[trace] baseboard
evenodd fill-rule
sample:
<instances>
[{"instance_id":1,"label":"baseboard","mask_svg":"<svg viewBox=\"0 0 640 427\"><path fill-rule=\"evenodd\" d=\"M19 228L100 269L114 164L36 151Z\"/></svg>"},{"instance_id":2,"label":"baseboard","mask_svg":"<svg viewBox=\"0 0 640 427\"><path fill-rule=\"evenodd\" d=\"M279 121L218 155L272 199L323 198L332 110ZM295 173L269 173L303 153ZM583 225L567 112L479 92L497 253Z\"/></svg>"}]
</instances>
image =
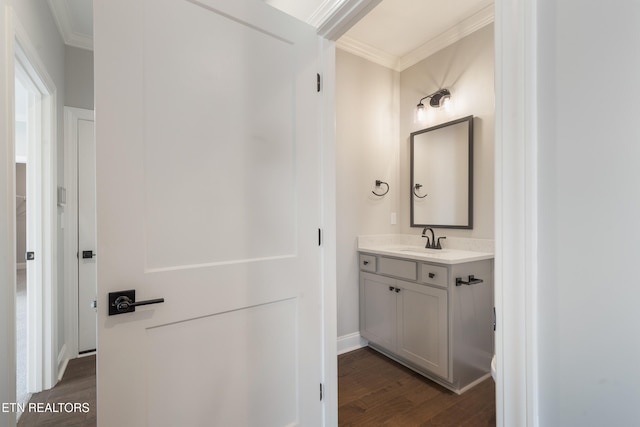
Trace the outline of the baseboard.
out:
<instances>
[{"instance_id":1,"label":"baseboard","mask_svg":"<svg viewBox=\"0 0 640 427\"><path fill-rule=\"evenodd\" d=\"M18 270L22 270L26 269L26 262L24 263L17 263L16 265L16 269Z\"/></svg>"},{"instance_id":2,"label":"baseboard","mask_svg":"<svg viewBox=\"0 0 640 427\"><path fill-rule=\"evenodd\" d=\"M64 344L59 354L57 359L58 367L58 371L57 380L59 381L61 380L63 376L69 361L69 356L67 353L67 346L68 345Z\"/></svg>"},{"instance_id":3,"label":"baseboard","mask_svg":"<svg viewBox=\"0 0 640 427\"><path fill-rule=\"evenodd\" d=\"M368 342L366 339L362 338L359 332L356 332L351 334L345 335L338 337L337 342L337 347L338 355L342 354L362 348L367 346Z\"/></svg>"}]
</instances>

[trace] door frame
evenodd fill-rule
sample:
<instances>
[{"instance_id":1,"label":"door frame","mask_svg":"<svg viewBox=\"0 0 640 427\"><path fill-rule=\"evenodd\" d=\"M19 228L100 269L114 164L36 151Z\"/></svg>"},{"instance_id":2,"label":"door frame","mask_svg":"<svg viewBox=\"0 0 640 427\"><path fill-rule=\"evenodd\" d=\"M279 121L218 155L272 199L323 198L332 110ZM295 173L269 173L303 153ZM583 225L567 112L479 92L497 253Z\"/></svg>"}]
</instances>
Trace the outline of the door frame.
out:
<instances>
[{"instance_id":1,"label":"door frame","mask_svg":"<svg viewBox=\"0 0 640 427\"><path fill-rule=\"evenodd\" d=\"M517 167L524 159L528 166L535 166L534 138L530 135L528 150L522 150L526 130L535 124L535 97L523 98L537 91L530 78L533 71L526 71L521 65L535 65L535 13L535 0L520 0L509 3L497 0L496 5L496 291L498 326L496 333L496 350L498 354L497 411L499 425L510 425L505 420L525 420L511 425L535 425L537 386L534 382L535 372L535 296L536 280L531 274L527 280L523 264L533 272L536 266L535 243L536 206L526 202L535 198L535 188L531 179L535 177L533 170ZM323 68L326 96L324 126L329 142L323 146L323 173L323 193L326 202L323 219L326 252L323 260L326 283L325 294L325 341L327 401L337 399L337 386L330 386L329 381L338 382L331 361L337 353L330 350L336 346L335 287L331 285L335 277L335 238L335 200L335 171L333 128L329 113L333 110L332 73L332 56L326 54ZM2 208L6 215L0 227L0 235L7 237L2 248L0 283L15 283L15 245L14 222L11 213L15 211L15 196L6 192L14 186L15 176L11 173L13 129L11 108L4 113L6 149L0 155L6 170L2 177ZM0 300L0 305L8 315L7 325L0 333L1 342L7 350L0 358L3 367L0 371L0 395L5 402L15 401L15 362L11 362L11 354L15 354L15 321L11 315L14 311L15 290L8 286ZM15 33L8 25L0 46L5 62L5 82L0 91L6 90L12 100L13 62L12 42ZM510 141L513 135L520 144L520 150L507 151L503 141ZM515 221L507 226L500 223L509 211L519 213ZM518 105L518 121L510 121L509 109ZM508 265L506 255L519 261L505 273L503 269ZM4 16L3 21L11 23L10 8L0 11ZM332 421L331 411L327 411L326 425L337 425L337 419ZM344 27L337 34L327 37L330 41L338 38L349 27ZM521 84L504 84L502 79L511 79ZM2 414L0 420L8 420L11 427L11 416ZM504 283L509 283L510 292L505 294ZM518 226L525 223L526 237ZM333 49L331 41L323 52ZM509 326L508 336L502 329ZM502 311L505 306L510 306L509 311Z\"/></svg>"},{"instance_id":2,"label":"door frame","mask_svg":"<svg viewBox=\"0 0 640 427\"><path fill-rule=\"evenodd\" d=\"M537 118L539 90L537 84L537 0L524 0L510 1L496 0L495 7L495 162L495 301L496 316L495 345L497 367L496 392L497 426L537 426L539 421L538 348L537 336L538 310L537 298L538 286L538 201Z\"/></svg>"},{"instance_id":3,"label":"door frame","mask_svg":"<svg viewBox=\"0 0 640 427\"><path fill-rule=\"evenodd\" d=\"M95 115L93 110L64 106L64 159L65 165L64 178L67 191L64 239L64 254L65 258L64 271L65 283L64 294L65 304L75 309L66 310L65 317L65 328L66 342L68 346L67 353L67 359L77 357L79 352L78 342L79 322L78 308L79 304L78 279L78 254L79 250L78 245L78 120L94 120Z\"/></svg>"},{"instance_id":4,"label":"door frame","mask_svg":"<svg viewBox=\"0 0 640 427\"><path fill-rule=\"evenodd\" d=\"M38 184L41 189L41 197L38 201L40 208L37 221L41 226L40 243L36 249L36 258L42 261L42 275L36 292L27 293L27 303L30 310L28 331L30 348L28 352L32 357L28 362L27 371L33 375L29 380L28 388L34 392L53 387L58 380L59 362L57 351L58 310L57 227L57 90L27 32L21 24L15 12L10 7L7 12L7 24L6 65L8 105L12 106L15 102L14 80L16 65L20 65L41 93L40 110L42 119L39 131L41 152ZM11 146L9 150L10 155L15 157L14 125L15 115L13 107L9 107L7 116L8 140ZM8 311L14 314L8 323L15 331L15 303ZM13 358L8 365L15 372L15 346L13 346ZM11 179L11 184L15 185L15 169ZM14 231L12 240L14 248L16 235ZM12 206L15 213L15 193ZM11 292L15 301L15 288ZM15 377L12 385L15 390ZM15 162L14 158L7 160Z\"/></svg>"},{"instance_id":5,"label":"door frame","mask_svg":"<svg viewBox=\"0 0 640 427\"><path fill-rule=\"evenodd\" d=\"M495 350L497 358L496 399L496 415L498 427L514 425L533 426L538 425L538 351L536 335L537 331L537 229L538 219L537 184L537 68L537 0L495 0L494 30L495 64L495 246L495 305L496 313ZM335 14L328 17L318 28L318 33L330 40L335 41L378 4L380 0L346 0ZM335 186L335 164L332 176L329 169L325 169L324 186ZM335 274L331 267L325 265L325 274ZM326 199L334 203L335 192ZM331 77L335 81L335 70L331 69ZM333 92L327 102L334 102ZM329 320L329 312L326 305L325 312ZM330 129L331 124L326 124L324 129ZM326 322L325 327L335 327Z\"/></svg>"}]
</instances>

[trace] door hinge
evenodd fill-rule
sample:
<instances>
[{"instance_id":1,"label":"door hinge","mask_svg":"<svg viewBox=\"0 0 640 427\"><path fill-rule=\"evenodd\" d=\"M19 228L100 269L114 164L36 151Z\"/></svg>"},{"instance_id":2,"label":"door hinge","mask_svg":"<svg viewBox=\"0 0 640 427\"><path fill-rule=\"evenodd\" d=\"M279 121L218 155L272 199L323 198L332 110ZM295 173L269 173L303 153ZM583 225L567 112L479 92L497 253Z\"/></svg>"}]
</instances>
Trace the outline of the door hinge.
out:
<instances>
[{"instance_id":1,"label":"door hinge","mask_svg":"<svg viewBox=\"0 0 640 427\"><path fill-rule=\"evenodd\" d=\"M317 73L317 92L320 92L321 90L321 77L319 73Z\"/></svg>"},{"instance_id":2,"label":"door hinge","mask_svg":"<svg viewBox=\"0 0 640 427\"><path fill-rule=\"evenodd\" d=\"M318 232L318 246L322 246L322 231L319 227Z\"/></svg>"},{"instance_id":3,"label":"door hinge","mask_svg":"<svg viewBox=\"0 0 640 427\"><path fill-rule=\"evenodd\" d=\"M323 385L324 384L320 383L320 401L322 401L324 396L323 389Z\"/></svg>"},{"instance_id":4,"label":"door hinge","mask_svg":"<svg viewBox=\"0 0 640 427\"><path fill-rule=\"evenodd\" d=\"M493 309L493 331L496 331L496 310L494 306Z\"/></svg>"}]
</instances>

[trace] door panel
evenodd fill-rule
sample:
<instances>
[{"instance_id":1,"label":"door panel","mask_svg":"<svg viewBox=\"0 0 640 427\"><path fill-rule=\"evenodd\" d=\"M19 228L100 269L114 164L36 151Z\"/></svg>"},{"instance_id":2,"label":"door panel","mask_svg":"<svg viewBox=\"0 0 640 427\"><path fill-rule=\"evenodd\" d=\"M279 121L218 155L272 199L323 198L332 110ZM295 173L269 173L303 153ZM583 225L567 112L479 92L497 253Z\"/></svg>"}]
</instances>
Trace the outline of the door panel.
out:
<instances>
[{"instance_id":1,"label":"door panel","mask_svg":"<svg viewBox=\"0 0 640 427\"><path fill-rule=\"evenodd\" d=\"M164 304L137 307L135 312L111 316L99 309L98 422L102 425L138 426L213 425L321 425L323 413L317 386L322 380L320 249L316 238L320 212L319 105L322 96L315 91L319 43L314 29L256 0L229 1L143 0L98 0L95 6L96 113L98 201L99 298L105 301L109 292L136 288L137 300L165 297Z\"/></svg>"},{"instance_id":2,"label":"door panel","mask_svg":"<svg viewBox=\"0 0 640 427\"><path fill-rule=\"evenodd\" d=\"M96 257L85 257L84 251L95 253L97 245L96 240L96 210L95 153L94 122L90 120L77 120L78 181L78 322L78 352L86 352L96 349L96 308L92 307L91 302L96 300L97 284Z\"/></svg>"},{"instance_id":3,"label":"door panel","mask_svg":"<svg viewBox=\"0 0 640 427\"><path fill-rule=\"evenodd\" d=\"M294 425L297 419L296 402L296 381L295 372L289 368L296 364L296 302L291 299L283 301L247 308L171 325L161 326L147 330L148 342L148 360L152 361L149 371L149 425L193 426L202 425L239 426L261 425L262 420L273 420L272 425L282 426ZM166 341L187 351L174 353L165 351ZM178 397L166 392L166 384L182 391ZM219 366L225 369L202 369L203 366ZM274 384L278 385L278 393L272 393ZM177 366L181 369L167 369L167 366ZM241 401L234 401L239 396Z\"/></svg>"},{"instance_id":4,"label":"door panel","mask_svg":"<svg viewBox=\"0 0 640 427\"><path fill-rule=\"evenodd\" d=\"M397 322L396 317L396 280L367 273L361 273L360 286L360 297L364 304L364 309L361 313L361 317L360 326L362 335L369 340L392 351L395 351L396 341L396 326Z\"/></svg>"},{"instance_id":5,"label":"door panel","mask_svg":"<svg viewBox=\"0 0 640 427\"><path fill-rule=\"evenodd\" d=\"M447 290L434 287L399 281L402 290L398 295L398 311L400 315L398 321L398 354L410 361L444 378L448 378L449 369L448 320L448 301Z\"/></svg>"},{"instance_id":6,"label":"door panel","mask_svg":"<svg viewBox=\"0 0 640 427\"><path fill-rule=\"evenodd\" d=\"M145 123L146 246L147 268L154 269L194 266L291 255L295 253L296 224L295 217L295 184L294 108L295 80L292 68L295 61L296 45L248 24L183 1L164 1L161 8L156 0L147 0L145 23L145 71L144 75ZM188 22L189 31L167 31L175 22L175 15ZM187 170L178 181L170 171L176 164L187 166ZM174 221L188 223L190 227L166 227ZM242 41L242 46L233 46L233 40Z\"/></svg>"}]
</instances>

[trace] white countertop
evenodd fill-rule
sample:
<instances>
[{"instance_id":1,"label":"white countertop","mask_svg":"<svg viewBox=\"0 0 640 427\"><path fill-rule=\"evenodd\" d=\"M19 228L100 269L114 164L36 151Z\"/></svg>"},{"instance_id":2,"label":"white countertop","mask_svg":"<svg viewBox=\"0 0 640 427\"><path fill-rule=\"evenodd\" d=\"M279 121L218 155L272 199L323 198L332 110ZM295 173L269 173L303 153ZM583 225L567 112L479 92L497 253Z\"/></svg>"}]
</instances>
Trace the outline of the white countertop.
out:
<instances>
[{"instance_id":1,"label":"white countertop","mask_svg":"<svg viewBox=\"0 0 640 427\"><path fill-rule=\"evenodd\" d=\"M427 249L414 243L420 243L424 244L424 240L406 239L388 238L382 239L377 236L374 239L369 236L360 236L358 243L358 251L367 253L391 256L401 258L445 264L457 264L490 259L494 259L494 252L485 250L489 247L485 244L482 251L452 248L446 247L440 250L432 249ZM476 241L475 247L479 247Z\"/></svg>"}]
</instances>

